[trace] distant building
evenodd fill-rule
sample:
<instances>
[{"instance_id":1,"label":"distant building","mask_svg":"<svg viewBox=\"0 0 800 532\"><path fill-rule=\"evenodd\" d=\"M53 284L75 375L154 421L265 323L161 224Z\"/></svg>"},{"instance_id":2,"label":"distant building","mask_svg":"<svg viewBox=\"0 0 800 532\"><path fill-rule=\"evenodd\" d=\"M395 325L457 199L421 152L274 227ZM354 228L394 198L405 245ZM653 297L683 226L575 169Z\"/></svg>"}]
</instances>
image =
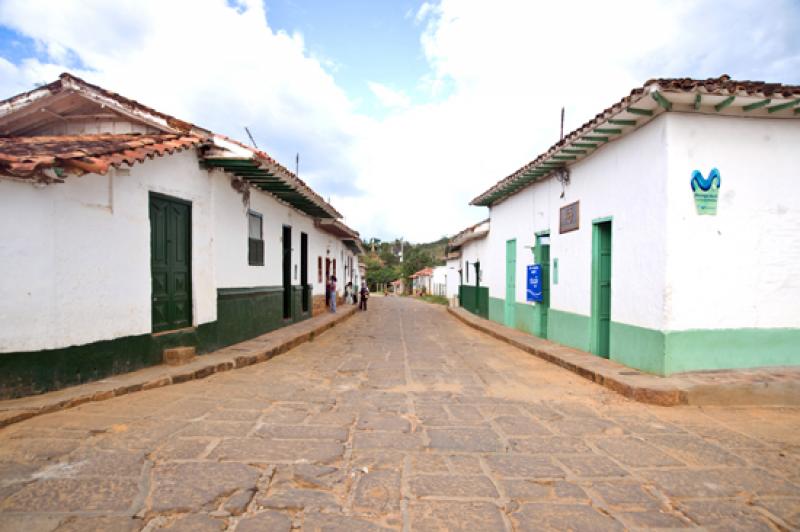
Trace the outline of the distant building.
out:
<instances>
[{"instance_id":1,"label":"distant building","mask_svg":"<svg viewBox=\"0 0 800 532\"><path fill-rule=\"evenodd\" d=\"M432 286L433 268L427 267L416 272L410 276L412 287L412 291L414 295L427 294L431 294Z\"/></svg>"},{"instance_id":2,"label":"distant building","mask_svg":"<svg viewBox=\"0 0 800 532\"><path fill-rule=\"evenodd\" d=\"M486 219L463 230L449 240L447 246L447 265L457 270L459 278L458 296L460 305L470 311L483 317L488 317L489 293L488 287L482 285L481 257L487 257L484 252L486 239L490 230L490 220Z\"/></svg>"},{"instance_id":3,"label":"distant building","mask_svg":"<svg viewBox=\"0 0 800 532\"><path fill-rule=\"evenodd\" d=\"M463 288L472 302L488 296L487 308L471 308L492 320L650 372L663 375L683 371L800 364L800 90L800 86L732 80L727 75L714 80L656 79L644 84L474 199L471 204L490 207L491 231L473 246L461 245Z\"/></svg>"},{"instance_id":4,"label":"distant building","mask_svg":"<svg viewBox=\"0 0 800 532\"><path fill-rule=\"evenodd\" d=\"M340 222L341 214L295 175L265 153L153 109L65 73L57 81L0 102L0 300L0 398L37 393L161 363L164 347L193 346L201 353L238 342L311 316L313 303L324 297L327 274L352 281L363 279L358 258L363 250L357 233Z\"/></svg>"}]
</instances>

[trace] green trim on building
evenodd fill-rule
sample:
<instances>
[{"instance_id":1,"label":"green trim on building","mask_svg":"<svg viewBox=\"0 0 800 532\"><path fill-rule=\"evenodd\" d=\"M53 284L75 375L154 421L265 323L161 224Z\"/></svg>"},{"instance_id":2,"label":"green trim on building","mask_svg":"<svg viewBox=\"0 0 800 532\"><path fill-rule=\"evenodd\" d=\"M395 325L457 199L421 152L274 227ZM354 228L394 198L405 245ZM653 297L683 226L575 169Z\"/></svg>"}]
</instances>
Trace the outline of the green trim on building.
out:
<instances>
[{"instance_id":1,"label":"green trim on building","mask_svg":"<svg viewBox=\"0 0 800 532\"><path fill-rule=\"evenodd\" d=\"M757 329L752 328L734 329L670 331L666 333L666 373L672 373L710 369L763 367L774 366L800 366L800 329L782 328Z\"/></svg>"},{"instance_id":2,"label":"green trim on building","mask_svg":"<svg viewBox=\"0 0 800 532\"><path fill-rule=\"evenodd\" d=\"M194 346L200 355L229 345L252 338L286 325L310 318L310 312L302 313L302 286L293 286L292 319L282 320L282 287L278 287L226 288L217 290L217 321L190 328L156 334L136 335L63 348L31 352L0 353L0 400L41 393L137 370L162 363L164 349L179 346ZM310 300L308 308L312 308Z\"/></svg>"},{"instance_id":3,"label":"green trim on building","mask_svg":"<svg viewBox=\"0 0 800 532\"><path fill-rule=\"evenodd\" d=\"M477 315L488 319L489 315L489 287L466 285L460 285L459 290L459 300L461 306L470 312Z\"/></svg>"},{"instance_id":4,"label":"green trim on building","mask_svg":"<svg viewBox=\"0 0 800 532\"><path fill-rule=\"evenodd\" d=\"M550 308L549 312L548 329L549 340L585 351L589 351L591 328L591 319L587 316L581 315Z\"/></svg>"},{"instance_id":5,"label":"green trim on building","mask_svg":"<svg viewBox=\"0 0 800 532\"><path fill-rule=\"evenodd\" d=\"M488 306L489 310L489 314L488 319L497 323L504 324L505 301L502 299L490 297Z\"/></svg>"},{"instance_id":6,"label":"green trim on building","mask_svg":"<svg viewBox=\"0 0 800 532\"><path fill-rule=\"evenodd\" d=\"M662 375L666 373L665 362L665 335L660 331L611 321L610 326L610 359L625 365L651 373Z\"/></svg>"},{"instance_id":7,"label":"green trim on building","mask_svg":"<svg viewBox=\"0 0 800 532\"><path fill-rule=\"evenodd\" d=\"M539 332L536 328L538 314L537 311L542 307L516 302L515 303L515 321L513 328L533 335L540 336ZM497 298L489 297L489 319L499 324L508 326L505 322L505 308L506 300Z\"/></svg>"}]
</instances>

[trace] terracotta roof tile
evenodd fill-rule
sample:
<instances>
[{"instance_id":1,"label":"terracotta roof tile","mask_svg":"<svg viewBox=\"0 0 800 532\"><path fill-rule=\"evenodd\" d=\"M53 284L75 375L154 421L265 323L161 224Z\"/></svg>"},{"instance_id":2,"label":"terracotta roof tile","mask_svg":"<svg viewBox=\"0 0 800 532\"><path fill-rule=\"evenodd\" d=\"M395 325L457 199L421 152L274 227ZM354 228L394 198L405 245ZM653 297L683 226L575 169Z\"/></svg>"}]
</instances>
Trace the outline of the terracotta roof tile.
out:
<instances>
[{"instance_id":1,"label":"terracotta roof tile","mask_svg":"<svg viewBox=\"0 0 800 532\"><path fill-rule=\"evenodd\" d=\"M118 134L97 134L91 135L21 137L0 138L0 173L14 177L34 180L40 182L62 182L65 174L74 174L93 173L104 174L112 167L118 167L123 164L130 165L192 147L200 145L204 139L194 135L157 134L153 135Z\"/></svg>"}]
</instances>

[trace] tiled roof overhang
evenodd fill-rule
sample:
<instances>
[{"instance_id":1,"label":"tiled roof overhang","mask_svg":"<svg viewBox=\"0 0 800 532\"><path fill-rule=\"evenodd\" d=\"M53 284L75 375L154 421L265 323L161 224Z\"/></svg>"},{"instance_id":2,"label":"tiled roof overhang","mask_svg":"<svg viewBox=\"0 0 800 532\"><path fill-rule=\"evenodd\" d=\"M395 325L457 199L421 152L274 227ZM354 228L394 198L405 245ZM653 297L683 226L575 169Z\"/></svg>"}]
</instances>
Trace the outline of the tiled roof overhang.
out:
<instances>
[{"instance_id":1,"label":"tiled roof overhang","mask_svg":"<svg viewBox=\"0 0 800 532\"><path fill-rule=\"evenodd\" d=\"M67 175L82 175L86 173L105 174L110 168L133 164L200 145L205 139L194 135L156 134L152 135L118 134L99 134L95 135L23 137L0 138L0 174L41 183L63 182Z\"/></svg>"},{"instance_id":2,"label":"tiled roof overhang","mask_svg":"<svg viewBox=\"0 0 800 532\"><path fill-rule=\"evenodd\" d=\"M359 233L338 220L329 219L315 221L315 226L342 240L346 247L355 254L363 254L364 250Z\"/></svg>"},{"instance_id":3,"label":"tiled roof overhang","mask_svg":"<svg viewBox=\"0 0 800 532\"><path fill-rule=\"evenodd\" d=\"M135 119L140 120L168 133L184 134L191 133L204 136L210 132L170 115L165 114L129 98L87 82L69 73L62 73L58 80L21 94L0 101L0 122L41 100L49 101L55 98L61 98L73 93L79 93L86 98L102 105L106 105Z\"/></svg>"},{"instance_id":4,"label":"tiled roof overhang","mask_svg":"<svg viewBox=\"0 0 800 532\"><path fill-rule=\"evenodd\" d=\"M490 222L490 219L485 219L463 230L457 234L448 241L448 249L459 248L469 241L486 237L489 232L489 228L478 230L481 226Z\"/></svg>"},{"instance_id":5,"label":"tiled roof overhang","mask_svg":"<svg viewBox=\"0 0 800 532\"><path fill-rule=\"evenodd\" d=\"M779 118L800 118L800 87L764 82L731 80L729 76L725 75L718 78L699 80L684 78L669 78L648 80L643 87L634 89L630 94L569 134L535 159L502 180L472 200L470 204L478 206L493 206L534 182L547 178L557 169L568 167L589 156L604 145L641 127L659 115L669 112L686 112L719 115Z\"/></svg>"}]
</instances>

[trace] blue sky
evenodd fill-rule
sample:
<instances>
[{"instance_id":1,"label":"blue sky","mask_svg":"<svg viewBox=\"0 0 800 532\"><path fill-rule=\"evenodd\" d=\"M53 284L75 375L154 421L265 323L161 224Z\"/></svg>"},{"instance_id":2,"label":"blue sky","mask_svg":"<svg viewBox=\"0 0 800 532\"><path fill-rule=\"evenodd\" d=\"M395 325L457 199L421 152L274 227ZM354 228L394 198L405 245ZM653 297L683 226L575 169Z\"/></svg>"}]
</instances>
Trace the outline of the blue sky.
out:
<instances>
[{"instance_id":1,"label":"blue sky","mask_svg":"<svg viewBox=\"0 0 800 532\"><path fill-rule=\"evenodd\" d=\"M413 101L421 96L417 90L418 82L427 72L428 66L420 45L421 26L414 21L421 1L359 1L347 2L279 0L265 3L270 26L291 33L300 32L311 55L329 64L331 72L339 85L357 102L359 112L382 115L385 111L368 87L367 80L386 84L392 88L404 90Z\"/></svg>"},{"instance_id":2,"label":"blue sky","mask_svg":"<svg viewBox=\"0 0 800 532\"><path fill-rule=\"evenodd\" d=\"M52 80L65 70L162 111L245 141L245 125L252 130L259 146L289 167L300 152L300 176L333 204L362 235L428 241L453 233L487 216L486 209L467 206L473 197L532 159L557 140L559 109L565 105L568 132L652 77L715 77L727 72L731 77L800 84L800 0L618 0L612 5L594 0L555 2L457 0L329 1L313 0L63 0L0 0L0 99Z\"/></svg>"}]
</instances>

